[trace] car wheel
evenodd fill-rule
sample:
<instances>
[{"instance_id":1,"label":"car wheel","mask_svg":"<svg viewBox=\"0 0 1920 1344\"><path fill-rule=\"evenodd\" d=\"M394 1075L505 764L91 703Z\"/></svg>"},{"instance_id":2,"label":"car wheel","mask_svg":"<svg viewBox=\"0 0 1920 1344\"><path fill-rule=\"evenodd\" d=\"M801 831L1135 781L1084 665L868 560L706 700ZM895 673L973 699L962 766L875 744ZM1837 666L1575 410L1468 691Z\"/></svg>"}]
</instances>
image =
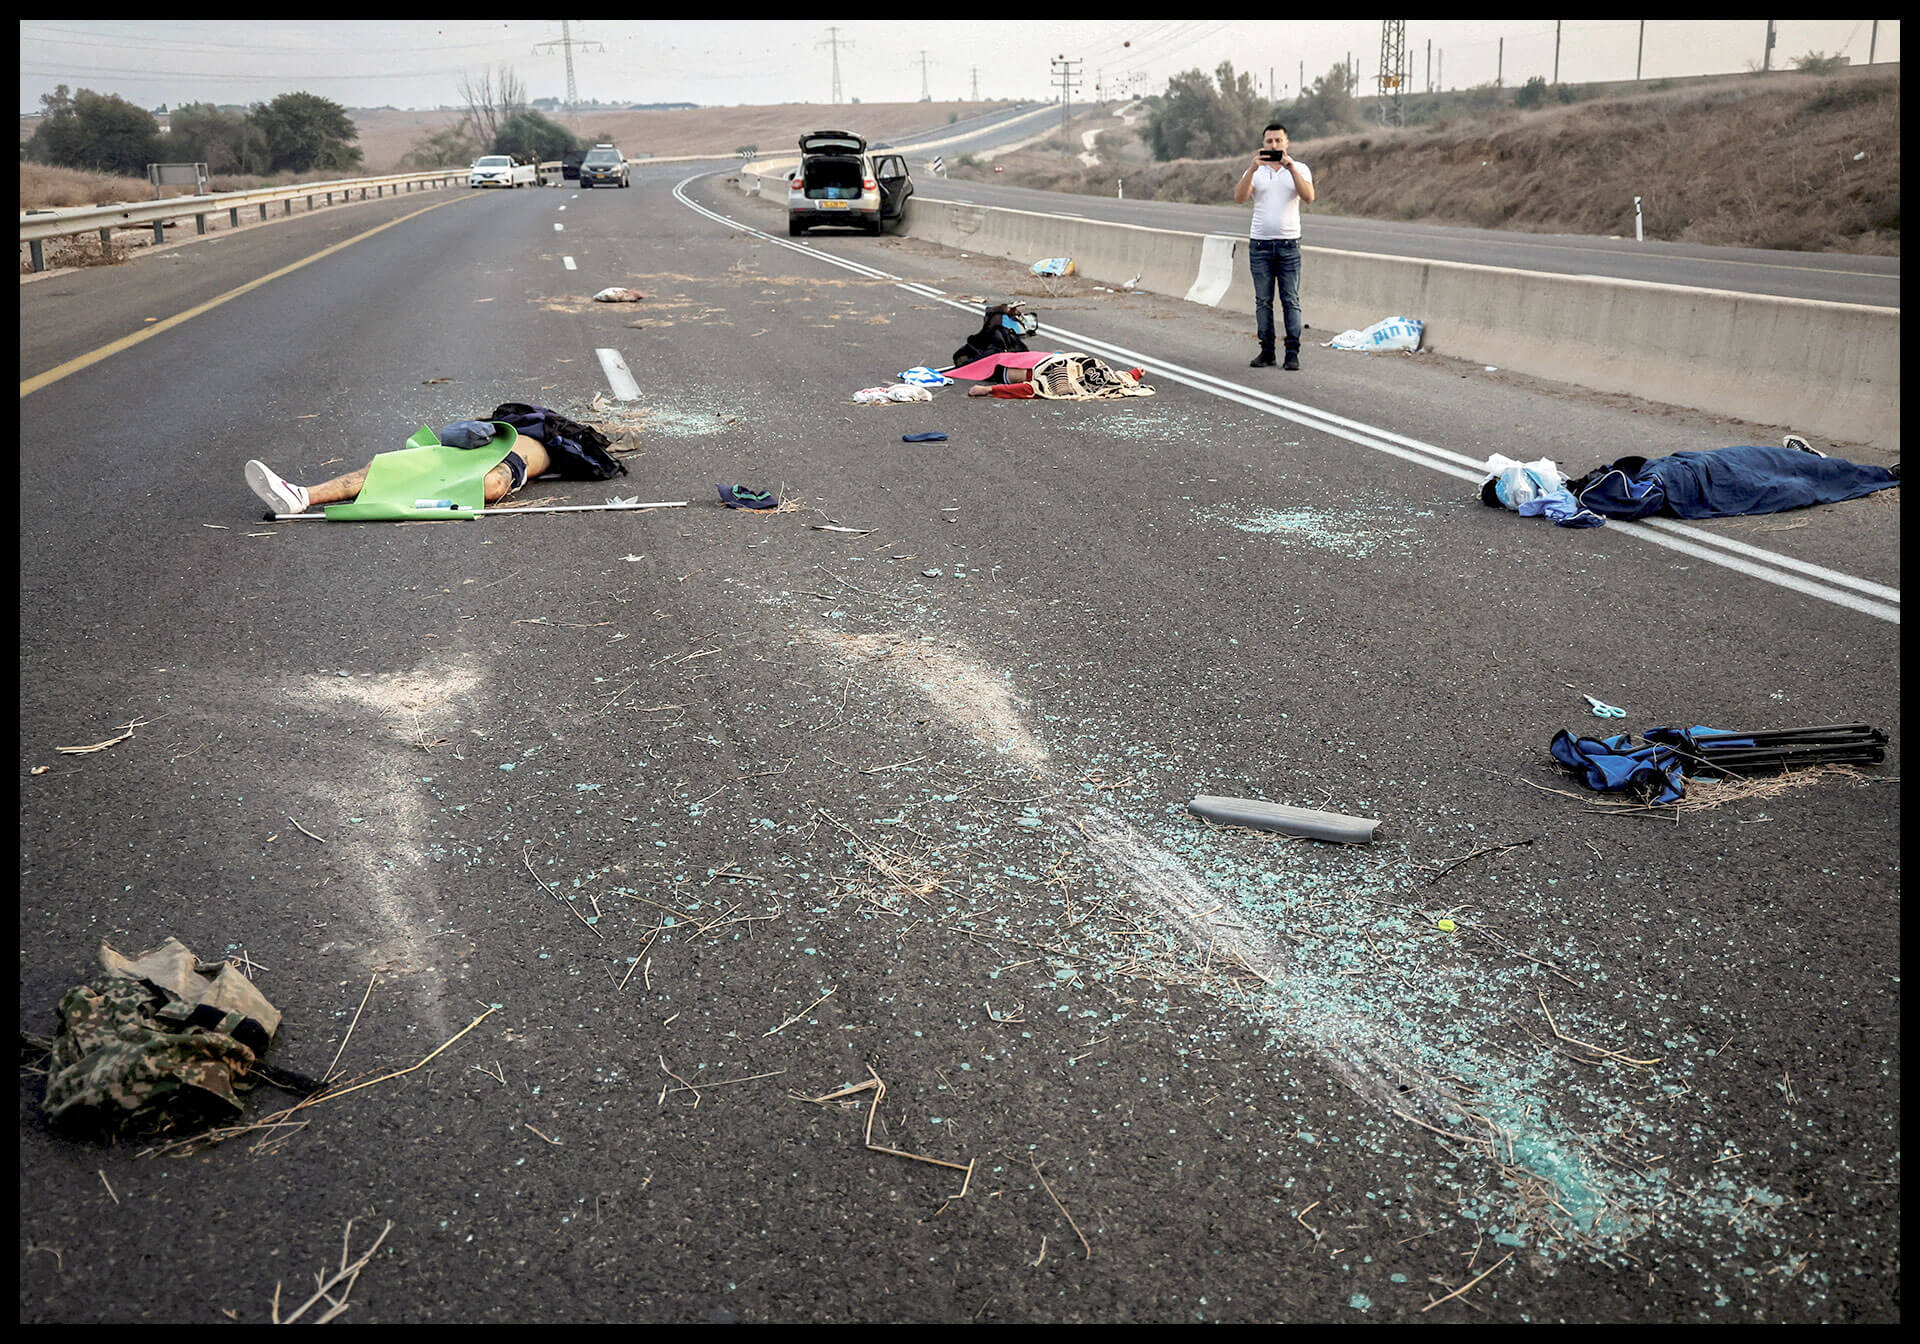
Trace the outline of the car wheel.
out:
<instances>
[{"instance_id":1,"label":"car wheel","mask_svg":"<svg viewBox=\"0 0 1920 1344\"><path fill-rule=\"evenodd\" d=\"M798 222L790 218L789 225L789 233L790 237L801 237L806 231L806 227Z\"/></svg>"}]
</instances>

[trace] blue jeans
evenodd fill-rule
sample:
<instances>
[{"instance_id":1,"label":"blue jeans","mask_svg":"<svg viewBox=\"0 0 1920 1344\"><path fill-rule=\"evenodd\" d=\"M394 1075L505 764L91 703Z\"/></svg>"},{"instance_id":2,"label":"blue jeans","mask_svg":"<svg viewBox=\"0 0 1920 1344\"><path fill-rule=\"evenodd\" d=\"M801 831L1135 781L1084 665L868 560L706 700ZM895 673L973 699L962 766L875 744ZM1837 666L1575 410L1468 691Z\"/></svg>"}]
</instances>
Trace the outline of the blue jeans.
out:
<instances>
[{"instance_id":1,"label":"blue jeans","mask_svg":"<svg viewBox=\"0 0 1920 1344\"><path fill-rule=\"evenodd\" d=\"M1257 329L1261 350L1271 353L1274 349L1273 290L1277 280L1285 325L1285 352L1290 355L1296 355L1300 348L1302 325L1299 297L1301 266L1300 242L1296 239L1250 239L1248 258L1254 288Z\"/></svg>"}]
</instances>

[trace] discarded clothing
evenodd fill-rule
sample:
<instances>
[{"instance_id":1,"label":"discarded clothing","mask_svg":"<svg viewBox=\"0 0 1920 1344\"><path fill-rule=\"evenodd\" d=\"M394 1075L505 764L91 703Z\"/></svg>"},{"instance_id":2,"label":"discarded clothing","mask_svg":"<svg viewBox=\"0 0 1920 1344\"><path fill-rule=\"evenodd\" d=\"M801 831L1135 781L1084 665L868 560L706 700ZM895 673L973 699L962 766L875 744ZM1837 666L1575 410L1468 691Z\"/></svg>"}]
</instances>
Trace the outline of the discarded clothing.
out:
<instances>
[{"instance_id":1,"label":"discarded clothing","mask_svg":"<svg viewBox=\"0 0 1920 1344\"><path fill-rule=\"evenodd\" d=\"M1020 382L1008 384L996 385L983 389L995 399L1031 399L1037 395L1036 385L1031 382Z\"/></svg>"},{"instance_id":2,"label":"discarded clothing","mask_svg":"<svg viewBox=\"0 0 1920 1344\"><path fill-rule=\"evenodd\" d=\"M1030 370L1043 361L1052 357L1055 352L1020 351L995 353L948 370L946 376L951 379L979 381L1000 376L1004 382L1003 372L1008 369Z\"/></svg>"},{"instance_id":3,"label":"discarded clothing","mask_svg":"<svg viewBox=\"0 0 1920 1344\"><path fill-rule=\"evenodd\" d=\"M950 378L926 366L917 366L896 375L898 382L918 386L937 388L948 385Z\"/></svg>"},{"instance_id":4,"label":"discarded clothing","mask_svg":"<svg viewBox=\"0 0 1920 1344\"><path fill-rule=\"evenodd\" d=\"M593 297L593 301L607 303L627 303L644 301L644 295L638 291L624 287L608 287L596 293Z\"/></svg>"},{"instance_id":5,"label":"discarded clothing","mask_svg":"<svg viewBox=\"0 0 1920 1344\"><path fill-rule=\"evenodd\" d=\"M511 425L517 430L539 440L547 449L551 472L565 478L597 481L628 474L628 468L610 454L611 441L596 428L573 420L546 407L517 403L504 403L494 408L489 419Z\"/></svg>"},{"instance_id":6,"label":"discarded clothing","mask_svg":"<svg viewBox=\"0 0 1920 1344\"><path fill-rule=\"evenodd\" d=\"M149 1135L177 1125L190 1126L236 1118L243 1108L237 1093L267 1077L260 1061L282 1016L236 968L221 962L215 975L175 939L130 960L103 943L99 952L106 976L69 990L60 1003L43 1109L51 1125L72 1130Z\"/></svg>"},{"instance_id":7,"label":"discarded clothing","mask_svg":"<svg viewBox=\"0 0 1920 1344\"><path fill-rule=\"evenodd\" d=\"M914 434L902 435L902 442L912 443L943 442L947 441L948 437L945 433L937 432L927 432Z\"/></svg>"},{"instance_id":8,"label":"discarded clothing","mask_svg":"<svg viewBox=\"0 0 1920 1344\"><path fill-rule=\"evenodd\" d=\"M1609 517L1632 519L1663 513L1686 520L1772 513L1810 505L1854 499L1899 484L1898 471L1775 446L1741 445L1716 450L1679 452L1662 458L1622 457L1571 482L1569 488L1583 507Z\"/></svg>"},{"instance_id":9,"label":"discarded clothing","mask_svg":"<svg viewBox=\"0 0 1920 1344\"><path fill-rule=\"evenodd\" d=\"M460 420L441 427L435 432L439 442L450 447L470 450L484 447L496 437L498 431L492 423L478 420Z\"/></svg>"},{"instance_id":10,"label":"discarded clothing","mask_svg":"<svg viewBox=\"0 0 1920 1344\"><path fill-rule=\"evenodd\" d=\"M1418 351L1423 334L1424 324L1423 320L1395 316L1386 318L1363 329L1347 330L1324 343L1324 347L1339 350L1367 352L1380 351Z\"/></svg>"},{"instance_id":11,"label":"discarded clothing","mask_svg":"<svg viewBox=\"0 0 1920 1344\"><path fill-rule=\"evenodd\" d=\"M1140 382L1143 370L1116 370L1096 357L1084 353L1070 352L1055 355L1034 366L1031 377L1036 396L1049 399L1099 399L1156 395L1154 389Z\"/></svg>"},{"instance_id":12,"label":"discarded clothing","mask_svg":"<svg viewBox=\"0 0 1920 1344\"><path fill-rule=\"evenodd\" d=\"M721 503L730 508L742 508L760 510L775 509L780 502L773 494L742 485L716 485Z\"/></svg>"},{"instance_id":13,"label":"discarded clothing","mask_svg":"<svg viewBox=\"0 0 1920 1344\"><path fill-rule=\"evenodd\" d=\"M932 400L932 395L926 388L904 383L883 387L872 387L859 390L852 396L855 402L861 404L899 403Z\"/></svg>"}]
</instances>

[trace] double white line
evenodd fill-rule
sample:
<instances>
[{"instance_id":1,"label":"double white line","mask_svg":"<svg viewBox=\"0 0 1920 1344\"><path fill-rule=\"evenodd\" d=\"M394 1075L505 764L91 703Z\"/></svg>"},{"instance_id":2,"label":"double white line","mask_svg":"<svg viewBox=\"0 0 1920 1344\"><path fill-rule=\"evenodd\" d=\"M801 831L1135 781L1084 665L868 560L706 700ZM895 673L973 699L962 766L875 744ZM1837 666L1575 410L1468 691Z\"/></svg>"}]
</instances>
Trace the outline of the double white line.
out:
<instances>
[{"instance_id":1,"label":"double white line","mask_svg":"<svg viewBox=\"0 0 1920 1344\"><path fill-rule=\"evenodd\" d=\"M1126 366L1151 367L1155 380L1174 382L1476 485L1487 477L1482 460L1170 362L1164 359L1050 324L1048 329L1071 347ZM1896 625L1900 624L1900 590L1669 520L1653 519L1639 522L1609 521L1609 529ZM976 316L978 305L960 302L937 290L856 261L829 254L746 225L689 199L684 189L702 173L678 182L672 193L687 208L724 225L869 278L892 281L902 290Z\"/></svg>"}]
</instances>

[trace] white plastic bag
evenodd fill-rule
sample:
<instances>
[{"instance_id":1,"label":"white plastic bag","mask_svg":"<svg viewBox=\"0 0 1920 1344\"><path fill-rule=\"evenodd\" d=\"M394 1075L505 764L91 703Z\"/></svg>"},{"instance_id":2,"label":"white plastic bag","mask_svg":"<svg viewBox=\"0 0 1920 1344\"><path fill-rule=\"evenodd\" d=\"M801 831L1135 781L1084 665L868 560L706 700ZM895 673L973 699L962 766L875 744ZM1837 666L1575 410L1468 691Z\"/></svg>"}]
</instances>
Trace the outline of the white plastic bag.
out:
<instances>
[{"instance_id":1,"label":"white plastic bag","mask_svg":"<svg viewBox=\"0 0 1920 1344\"><path fill-rule=\"evenodd\" d=\"M1361 330L1347 330L1324 344L1328 348L1366 352L1381 351L1414 351L1419 348L1424 328L1423 320L1392 316Z\"/></svg>"},{"instance_id":2,"label":"white plastic bag","mask_svg":"<svg viewBox=\"0 0 1920 1344\"><path fill-rule=\"evenodd\" d=\"M886 388L885 393L888 399L895 402L920 402L933 400L931 392L925 388L906 383L900 383Z\"/></svg>"},{"instance_id":3,"label":"white plastic bag","mask_svg":"<svg viewBox=\"0 0 1920 1344\"><path fill-rule=\"evenodd\" d=\"M1523 463L1495 453L1486 462L1487 478L1494 483L1496 496L1506 508L1524 514L1527 506L1545 497L1566 490L1567 479L1555 462L1545 459Z\"/></svg>"}]
</instances>

